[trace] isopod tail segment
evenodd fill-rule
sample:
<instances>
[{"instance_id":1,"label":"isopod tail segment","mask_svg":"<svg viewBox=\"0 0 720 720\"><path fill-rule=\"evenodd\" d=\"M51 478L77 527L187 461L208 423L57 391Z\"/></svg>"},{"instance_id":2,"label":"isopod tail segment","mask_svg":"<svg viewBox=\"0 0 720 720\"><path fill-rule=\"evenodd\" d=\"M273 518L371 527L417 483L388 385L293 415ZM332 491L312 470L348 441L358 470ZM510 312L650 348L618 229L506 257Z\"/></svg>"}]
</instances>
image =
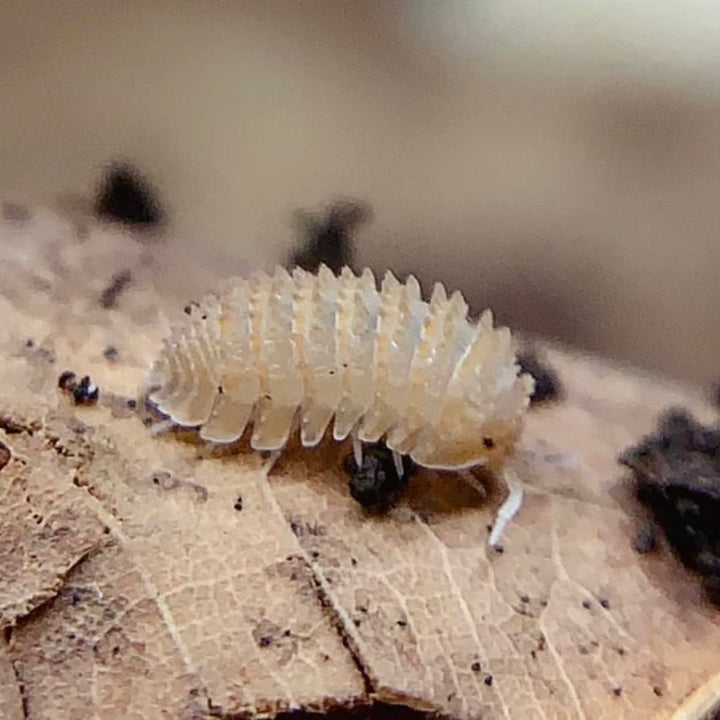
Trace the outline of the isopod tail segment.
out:
<instances>
[{"instance_id":1,"label":"isopod tail segment","mask_svg":"<svg viewBox=\"0 0 720 720\"><path fill-rule=\"evenodd\" d=\"M520 371L507 327L495 327L489 310L476 323L468 320L468 306L459 291L448 296L442 284L435 284L429 301L423 301L419 284L412 275L403 282L387 271L378 290L373 273L367 269L358 276L345 267L337 277L323 265L315 275L299 269L232 280L220 291L186 307L182 322L174 328L152 370L147 400L158 415L177 426L198 429L200 440L220 444L233 443L251 426L251 447L257 451L280 452L298 425L303 447L315 448L332 426L332 436L339 443L351 437L356 461L362 464L362 443L386 442L399 472L406 454L420 467L457 471L482 466L499 475L514 448L533 389L533 377ZM493 541L518 508L522 495L514 490L500 512Z\"/></svg>"}]
</instances>

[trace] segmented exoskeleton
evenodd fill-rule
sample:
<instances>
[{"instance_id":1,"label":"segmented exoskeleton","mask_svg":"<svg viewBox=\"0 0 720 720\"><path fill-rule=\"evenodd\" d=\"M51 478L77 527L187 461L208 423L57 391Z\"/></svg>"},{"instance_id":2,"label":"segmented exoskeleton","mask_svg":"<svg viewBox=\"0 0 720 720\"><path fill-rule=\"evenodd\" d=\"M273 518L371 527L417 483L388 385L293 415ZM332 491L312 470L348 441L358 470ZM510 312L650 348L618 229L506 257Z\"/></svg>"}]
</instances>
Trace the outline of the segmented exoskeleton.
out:
<instances>
[{"instance_id":1,"label":"segmented exoskeleton","mask_svg":"<svg viewBox=\"0 0 720 720\"><path fill-rule=\"evenodd\" d=\"M301 443L308 448L318 445L332 421L332 436L339 441L352 437L357 464L362 463L362 443L383 440L394 453L401 474L401 455L407 454L421 467L461 471L481 465L498 472L513 449L533 387L532 376L519 372L508 328L494 328L491 311L486 311L476 325L467 319L468 306L459 291L448 297L442 284L435 284L429 303L422 300L418 281L411 276L402 284L388 271L378 291L373 273L366 269L359 277L346 267L337 277L324 265L315 275L296 268L291 274L279 267L272 277L261 272L248 279L230 280L222 291L186 307L187 319L173 331L153 369L147 399L175 425L198 428L202 440L223 444L237 440L252 422L251 447L278 454L299 425ZM520 504L519 485L512 483L510 496L499 513L501 519ZM496 523L490 541L498 541L505 520Z\"/></svg>"}]
</instances>

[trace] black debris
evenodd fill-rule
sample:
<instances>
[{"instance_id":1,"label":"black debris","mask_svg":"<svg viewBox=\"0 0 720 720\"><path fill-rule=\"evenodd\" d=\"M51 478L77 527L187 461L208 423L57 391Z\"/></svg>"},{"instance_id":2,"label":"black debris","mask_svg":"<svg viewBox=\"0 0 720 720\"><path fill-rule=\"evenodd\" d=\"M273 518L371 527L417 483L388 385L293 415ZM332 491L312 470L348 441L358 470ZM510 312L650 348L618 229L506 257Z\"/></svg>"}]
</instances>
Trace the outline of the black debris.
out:
<instances>
[{"instance_id":1,"label":"black debris","mask_svg":"<svg viewBox=\"0 0 720 720\"><path fill-rule=\"evenodd\" d=\"M720 380L716 380L710 387L710 398L714 405L720 407Z\"/></svg>"},{"instance_id":2,"label":"black debris","mask_svg":"<svg viewBox=\"0 0 720 720\"><path fill-rule=\"evenodd\" d=\"M599 600L599 602L602 608L608 610L610 609L610 603L608 599L604 598L603 598Z\"/></svg>"},{"instance_id":3,"label":"black debris","mask_svg":"<svg viewBox=\"0 0 720 720\"><path fill-rule=\"evenodd\" d=\"M683 409L671 409L661 418L656 433L643 439L639 444L626 450L619 458L620 462L632 469L635 477L634 490L639 501L648 508L676 554L684 565L699 574L711 600L715 598L714 588L720 586L720 505L720 428L703 426Z\"/></svg>"},{"instance_id":4,"label":"black debris","mask_svg":"<svg viewBox=\"0 0 720 720\"><path fill-rule=\"evenodd\" d=\"M164 214L156 191L142 174L130 164L116 163L109 167L103 179L95 201L95 212L97 216L126 224L137 228L150 228L160 225L164 220Z\"/></svg>"},{"instance_id":5,"label":"black debris","mask_svg":"<svg viewBox=\"0 0 720 720\"><path fill-rule=\"evenodd\" d=\"M657 536L655 527L650 521L642 524L635 537L633 544L635 551L640 554L646 554L655 550L657 546Z\"/></svg>"},{"instance_id":6,"label":"black debris","mask_svg":"<svg viewBox=\"0 0 720 720\"><path fill-rule=\"evenodd\" d=\"M471 670L474 672L480 672L481 670L481 664L476 661L471 664Z\"/></svg>"},{"instance_id":7,"label":"black debris","mask_svg":"<svg viewBox=\"0 0 720 720\"><path fill-rule=\"evenodd\" d=\"M126 269L114 273L109 283L103 291L100 298L100 303L103 308L109 309L115 306L120 295L132 281L132 273Z\"/></svg>"},{"instance_id":8,"label":"black debris","mask_svg":"<svg viewBox=\"0 0 720 720\"><path fill-rule=\"evenodd\" d=\"M44 363L52 365L57 361L53 351L45 347L37 347L33 340L29 346L26 341L25 348L33 352L29 352L29 357L33 362Z\"/></svg>"},{"instance_id":9,"label":"black debris","mask_svg":"<svg viewBox=\"0 0 720 720\"><path fill-rule=\"evenodd\" d=\"M493 682L493 678L492 674L487 674L484 679L484 683L487 687L492 686Z\"/></svg>"},{"instance_id":10,"label":"black debris","mask_svg":"<svg viewBox=\"0 0 720 720\"><path fill-rule=\"evenodd\" d=\"M58 383L58 387L72 397L75 405L91 405L97 402L99 395L99 389L92 382L88 375L84 376L78 381L76 374L70 371L65 371L59 376Z\"/></svg>"},{"instance_id":11,"label":"black debris","mask_svg":"<svg viewBox=\"0 0 720 720\"><path fill-rule=\"evenodd\" d=\"M344 266L354 267L354 250L353 235L359 226L371 219L372 212L369 206L356 200L341 200L332 204L320 215L303 212L298 213L297 222L301 238L299 246L291 255L288 262L290 267L299 267L310 272L316 272L321 264L325 264L337 275Z\"/></svg>"},{"instance_id":12,"label":"black debris","mask_svg":"<svg viewBox=\"0 0 720 720\"><path fill-rule=\"evenodd\" d=\"M63 390L67 390L72 391L76 385L76 376L74 372L69 371L65 371L59 376L58 383L58 387Z\"/></svg>"},{"instance_id":13,"label":"black debris","mask_svg":"<svg viewBox=\"0 0 720 720\"><path fill-rule=\"evenodd\" d=\"M562 387L557 373L545 363L541 362L534 350L530 349L522 352L518 354L517 359L521 372L531 374L535 380L535 388L531 398L531 405L547 402L554 400L560 399L562 395Z\"/></svg>"},{"instance_id":14,"label":"black debris","mask_svg":"<svg viewBox=\"0 0 720 720\"><path fill-rule=\"evenodd\" d=\"M583 599L582 605L584 609L591 609L591 603L589 600L585 599L584 601Z\"/></svg>"},{"instance_id":15,"label":"black debris","mask_svg":"<svg viewBox=\"0 0 720 720\"><path fill-rule=\"evenodd\" d=\"M78 384L73 390L73 398L76 405L89 405L93 404L97 401L99 394L98 388L91 381L88 375L82 377Z\"/></svg>"},{"instance_id":16,"label":"black debris","mask_svg":"<svg viewBox=\"0 0 720 720\"><path fill-rule=\"evenodd\" d=\"M2 470L9 462L12 456L10 449L0 440L0 470Z\"/></svg>"},{"instance_id":17,"label":"black debris","mask_svg":"<svg viewBox=\"0 0 720 720\"><path fill-rule=\"evenodd\" d=\"M432 710L426 711L411 708L406 705L396 703L386 704L379 702L355 704L350 707L343 705L325 708L321 711L303 710L295 710L285 711L273 716L271 720L449 720L449 716L444 715ZM322 656L323 661L330 658L327 656Z\"/></svg>"},{"instance_id":18,"label":"black debris","mask_svg":"<svg viewBox=\"0 0 720 720\"><path fill-rule=\"evenodd\" d=\"M620 697L622 693L622 687L618 686L617 686L613 688L613 693L615 697Z\"/></svg>"},{"instance_id":19,"label":"black debris","mask_svg":"<svg viewBox=\"0 0 720 720\"><path fill-rule=\"evenodd\" d=\"M409 478L415 471L415 467L409 457L403 456L404 475L401 479L398 475L391 450L381 443L363 445L363 460L362 467L357 467L353 453L345 460L345 470L350 475L349 488L351 496L366 509L384 513L392 507L405 487Z\"/></svg>"},{"instance_id":20,"label":"black debris","mask_svg":"<svg viewBox=\"0 0 720 720\"><path fill-rule=\"evenodd\" d=\"M115 346L109 345L104 349L103 354L104 358L110 362L116 362L119 356L119 352Z\"/></svg>"},{"instance_id":21,"label":"black debris","mask_svg":"<svg viewBox=\"0 0 720 720\"><path fill-rule=\"evenodd\" d=\"M233 508L237 511L242 511L243 507L243 499L241 495L238 495L235 502Z\"/></svg>"},{"instance_id":22,"label":"black debris","mask_svg":"<svg viewBox=\"0 0 720 720\"><path fill-rule=\"evenodd\" d=\"M10 221L21 222L25 222L31 219L32 214L26 206L18 203L3 202L1 206L1 212L3 219Z\"/></svg>"},{"instance_id":23,"label":"black debris","mask_svg":"<svg viewBox=\"0 0 720 720\"><path fill-rule=\"evenodd\" d=\"M32 428L25 426L9 417L5 415L0 415L0 430L4 431L7 435L18 434L25 432L31 435L33 434Z\"/></svg>"}]
</instances>

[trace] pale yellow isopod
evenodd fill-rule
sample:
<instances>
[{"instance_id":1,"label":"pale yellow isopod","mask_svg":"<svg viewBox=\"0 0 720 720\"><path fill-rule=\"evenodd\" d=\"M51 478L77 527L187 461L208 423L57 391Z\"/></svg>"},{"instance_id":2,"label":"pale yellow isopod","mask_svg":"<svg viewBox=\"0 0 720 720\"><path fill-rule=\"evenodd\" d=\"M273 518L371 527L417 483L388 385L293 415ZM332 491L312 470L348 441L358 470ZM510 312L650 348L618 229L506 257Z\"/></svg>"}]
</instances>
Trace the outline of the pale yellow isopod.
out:
<instances>
[{"instance_id":1,"label":"pale yellow isopod","mask_svg":"<svg viewBox=\"0 0 720 720\"><path fill-rule=\"evenodd\" d=\"M378 291L373 273L367 269L358 277L347 267L337 277L323 265L316 275L296 268L291 274L279 267L272 276L259 273L247 279L232 279L222 290L186 307L187 318L173 331L151 373L146 394L149 403L175 426L198 428L201 439L213 443L231 443L252 424L251 448L278 455L297 426L304 448L316 447L331 424L335 441L352 438L356 462L362 465L362 443L383 440L394 453L396 468L402 474L402 455L409 455L416 464L428 468L463 471L480 466L499 472L514 448L533 389L533 377L520 373L508 328L496 328L489 310L475 324L467 319L468 306L459 291L448 297L442 284L435 284L429 303L422 300L419 282L411 275L403 284L388 271ZM506 474L510 492L496 519L489 541L496 545L507 521L519 510L522 497L520 486Z\"/></svg>"}]
</instances>

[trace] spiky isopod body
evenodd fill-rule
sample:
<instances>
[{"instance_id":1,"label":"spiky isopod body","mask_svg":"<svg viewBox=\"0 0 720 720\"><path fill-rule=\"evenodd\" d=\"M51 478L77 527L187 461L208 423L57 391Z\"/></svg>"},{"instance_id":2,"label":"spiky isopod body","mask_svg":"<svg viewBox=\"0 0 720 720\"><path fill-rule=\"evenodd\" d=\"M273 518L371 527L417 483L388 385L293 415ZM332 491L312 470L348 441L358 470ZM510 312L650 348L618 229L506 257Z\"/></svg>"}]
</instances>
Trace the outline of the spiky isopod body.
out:
<instances>
[{"instance_id":1,"label":"spiky isopod body","mask_svg":"<svg viewBox=\"0 0 720 720\"><path fill-rule=\"evenodd\" d=\"M460 470L482 465L497 470L514 446L533 387L532 376L519 372L508 328L495 328L489 310L474 324L467 319L468 307L459 291L448 297L442 284L435 284L429 303L422 300L418 282L412 275L402 284L388 271L378 291L373 273L366 269L359 277L346 267L337 277L324 265L316 275L296 268L291 275L280 267L273 276L260 273L248 279L231 280L223 290L186 307L187 319L174 329L154 367L147 399L175 425L198 428L201 439L215 443L233 443L252 423L251 448L260 451L280 452L298 424L302 445L310 449L320 442L332 421L334 440L341 441L352 435L360 458L360 442L384 441L396 453L409 455L418 465L434 469Z\"/></svg>"}]
</instances>

